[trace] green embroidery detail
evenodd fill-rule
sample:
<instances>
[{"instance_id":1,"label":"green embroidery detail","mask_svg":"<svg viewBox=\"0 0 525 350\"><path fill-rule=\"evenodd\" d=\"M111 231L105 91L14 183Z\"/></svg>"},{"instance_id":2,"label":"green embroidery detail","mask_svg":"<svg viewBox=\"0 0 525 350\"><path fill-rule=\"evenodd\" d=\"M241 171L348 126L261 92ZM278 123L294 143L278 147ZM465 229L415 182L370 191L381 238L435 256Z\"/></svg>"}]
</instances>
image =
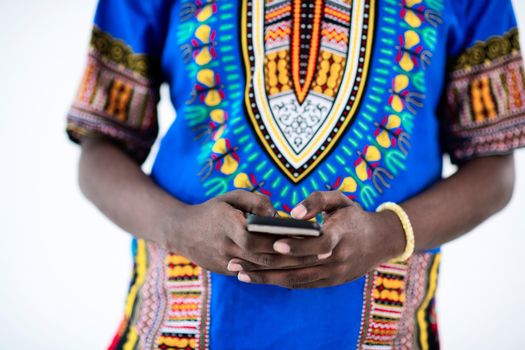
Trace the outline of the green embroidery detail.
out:
<instances>
[{"instance_id":1,"label":"green embroidery detail","mask_svg":"<svg viewBox=\"0 0 525 350\"><path fill-rule=\"evenodd\" d=\"M386 154L385 159L385 163L388 169L389 170L395 175L397 175L398 171L399 170L403 171L407 169L403 161L406 159L402 152L396 149L392 149Z\"/></svg>"}]
</instances>

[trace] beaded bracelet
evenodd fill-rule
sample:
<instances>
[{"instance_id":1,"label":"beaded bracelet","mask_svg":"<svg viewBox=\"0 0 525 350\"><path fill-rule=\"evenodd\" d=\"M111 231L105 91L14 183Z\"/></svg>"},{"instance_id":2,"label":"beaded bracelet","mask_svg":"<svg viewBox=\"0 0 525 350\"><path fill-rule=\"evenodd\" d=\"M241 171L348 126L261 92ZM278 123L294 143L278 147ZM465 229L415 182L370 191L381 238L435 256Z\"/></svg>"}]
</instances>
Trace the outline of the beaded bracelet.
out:
<instances>
[{"instance_id":1,"label":"beaded bracelet","mask_svg":"<svg viewBox=\"0 0 525 350\"><path fill-rule=\"evenodd\" d=\"M390 210L394 212L398 217L400 221L403 228L406 240L406 244L404 252L397 258L393 260L403 262L410 258L414 252L415 246L415 239L413 229L410 221L408 216L402 207L395 203L391 202L385 202L379 206L376 210L376 212L380 212L384 210Z\"/></svg>"}]
</instances>

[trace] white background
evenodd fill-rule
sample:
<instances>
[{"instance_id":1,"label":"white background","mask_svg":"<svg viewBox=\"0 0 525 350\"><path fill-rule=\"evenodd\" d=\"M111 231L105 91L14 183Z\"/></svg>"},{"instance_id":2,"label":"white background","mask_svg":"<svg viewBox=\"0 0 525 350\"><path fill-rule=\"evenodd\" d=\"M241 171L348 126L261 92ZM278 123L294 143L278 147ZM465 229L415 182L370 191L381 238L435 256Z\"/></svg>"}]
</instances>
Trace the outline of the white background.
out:
<instances>
[{"instance_id":1,"label":"white background","mask_svg":"<svg viewBox=\"0 0 525 350\"><path fill-rule=\"evenodd\" d=\"M67 141L63 130L65 113L77 87L82 72L95 2L75 0L19 1L2 1L0 8L0 339L0 349L102 349L107 346L119 323L130 273L129 235L116 228L82 197L77 185L77 162L79 150ZM522 272L525 235L525 151L517 154L518 180L513 201L507 209L467 236L444 247L438 301L441 338L444 349L523 349L525 279ZM163 129L175 115L165 98L161 106ZM516 10L521 22L525 25L525 4L523 0L515 0Z\"/></svg>"}]
</instances>

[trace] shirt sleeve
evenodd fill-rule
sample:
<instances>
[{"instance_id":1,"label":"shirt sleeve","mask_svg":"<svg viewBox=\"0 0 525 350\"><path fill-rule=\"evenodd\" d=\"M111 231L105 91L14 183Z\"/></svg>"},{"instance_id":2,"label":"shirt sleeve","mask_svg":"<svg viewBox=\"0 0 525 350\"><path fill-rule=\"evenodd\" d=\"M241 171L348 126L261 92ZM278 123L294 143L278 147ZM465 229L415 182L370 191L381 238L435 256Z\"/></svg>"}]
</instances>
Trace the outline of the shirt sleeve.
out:
<instances>
[{"instance_id":1,"label":"shirt sleeve","mask_svg":"<svg viewBox=\"0 0 525 350\"><path fill-rule=\"evenodd\" d=\"M525 77L523 61L520 49L519 35L511 0L478 0L474 1L457 1L457 25L452 34L448 43L449 54L453 59L449 66L447 87L445 92L446 110L443 123L443 150L450 155L452 162L458 164L476 157L508 153L517 148L525 146Z\"/></svg>"},{"instance_id":2,"label":"shirt sleeve","mask_svg":"<svg viewBox=\"0 0 525 350\"><path fill-rule=\"evenodd\" d=\"M97 7L85 70L77 93L67 115L66 131L72 141L80 143L83 137L102 137L114 142L120 146L139 163L144 161L158 133L157 108L161 78L160 69L160 55L163 42L162 16L157 16L159 6L156 1L126 0L100 0Z\"/></svg>"}]
</instances>

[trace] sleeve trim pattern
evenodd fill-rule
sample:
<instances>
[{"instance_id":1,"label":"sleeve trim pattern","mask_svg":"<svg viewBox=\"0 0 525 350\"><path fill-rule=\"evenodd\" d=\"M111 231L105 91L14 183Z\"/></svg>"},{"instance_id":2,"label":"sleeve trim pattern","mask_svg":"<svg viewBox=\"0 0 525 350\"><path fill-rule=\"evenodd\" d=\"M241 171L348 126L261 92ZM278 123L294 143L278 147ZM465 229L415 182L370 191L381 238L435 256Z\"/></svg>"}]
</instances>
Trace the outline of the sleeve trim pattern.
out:
<instances>
[{"instance_id":1,"label":"sleeve trim pattern","mask_svg":"<svg viewBox=\"0 0 525 350\"><path fill-rule=\"evenodd\" d=\"M148 77L150 64L146 56L133 53L130 47L120 40L112 38L95 27L93 31L90 50L84 75L75 99L67 117L67 132L71 140L78 143L85 136L108 138L122 145L127 152L138 161L142 162L146 157L157 135L158 129L156 111L156 105L158 101L158 91Z\"/></svg>"},{"instance_id":2,"label":"sleeve trim pattern","mask_svg":"<svg viewBox=\"0 0 525 350\"><path fill-rule=\"evenodd\" d=\"M95 51L106 61L113 62L119 66L124 68L136 75L138 75L144 78L158 78L159 72L153 69L157 66L154 61L153 58L147 55L134 53L131 48L123 41L115 38L100 29L96 26L93 27L91 42L91 49Z\"/></svg>"},{"instance_id":3,"label":"sleeve trim pattern","mask_svg":"<svg viewBox=\"0 0 525 350\"><path fill-rule=\"evenodd\" d=\"M507 153L516 148L525 146L525 74L523 62L520 52L518 29L513 29L502 36L492 37L486 41L476 43L473 47L468 49L456 60L447 91L448 116L452 119L447 123L445 133L445 146L450 155L453 162L458 163L478 156L482 156Z\"/></svg>"}]
</instances>

